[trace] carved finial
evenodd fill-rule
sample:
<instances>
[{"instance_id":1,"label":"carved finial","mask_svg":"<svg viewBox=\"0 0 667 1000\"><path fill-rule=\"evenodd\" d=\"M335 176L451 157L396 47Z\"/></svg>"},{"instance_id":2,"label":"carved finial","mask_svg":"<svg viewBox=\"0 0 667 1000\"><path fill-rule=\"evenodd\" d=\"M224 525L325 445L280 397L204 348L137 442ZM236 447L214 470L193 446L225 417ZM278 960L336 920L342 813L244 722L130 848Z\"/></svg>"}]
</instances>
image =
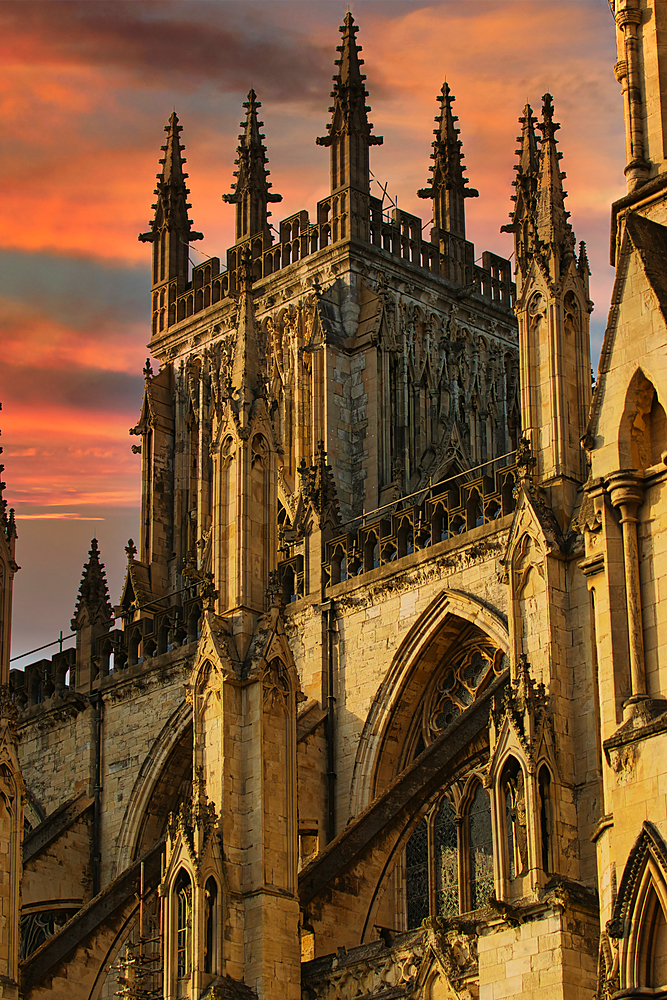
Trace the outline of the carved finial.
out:
<instances>
[{"instance_id":1,"label":"carved finial","mask_svg":"<svg viewBox=\"0 0 667 1000\"><path fill-rule=\"evenodd\" d=\"M563 189L562 182L566 175L560 169L560 160L562 155L557 149L556 133L560 128L560 124L553 121L554 108L551 95L547 92L543 97L542 122L537 127L542 133L537 184L537 200L536 213L537 237L542 244L552 246L562 254L573 255L575 242L571 227L567 220L570 213L565 210L564 203L566 193Z\"/></svg>"},{"instance_id":2,"label":"carved finial","mask_svg":"<svg viewBox=\"0 0 667 1000\"><path fill-rule=\"evenodd\" d=\"M80 612L85 609L88 624L96 620L104 624L110 624L113 619L113 614L109 594L104 565L99 558L99 551L97 539L93 537L87 563L84 566L74 613L71 623L72 632L81 627Z\"/></svg>"},{"instance_id":3,"label":"carved finial","mask_svg":"<svg viewBox=\"0 0 667 1000\"><path fill-rule=\"evenodd\" d=\"M155 214L149 231L138 236L140 242L156 242L164 229L178 231L179 237L187 243L197 240L203 239L203 234L192 230L192 224L188 217L188 209L191 207L187 201L189 190L185 184L188 174L183 171L183 165L186 161L182 154L184 147L180 143L179 137L182 127L174 110L165 129L168 141L161 148L165 155L159 161L162 165L161 173L157 174L157 187L154 193L159 197L154 206ZM187 250L185 256L187 262Z\"/></svg>"},{"instance_id":4,"label":"carved finial","mask_svg":"<svg viewBox=\"0 0 667 1000\"><path fill-rule=\"evenodd\" d=\"M143 374L146 382L149 382L152 378L154 373L149 358L147 358L145 365L143 369Z\"/></svg>"},{"instance_id":5,"label":"carved finial","mask_svg":"<svg viewBox=\"0 0 667 1000\"><path fill-rule=\"evenodd\" d=\"M282 592L282 588L280 583L278 570L272 570L269 573L267 586L265 592L266 599L269 609L280 607Z\"/></svg>"},{"instance_id":6,"label":"carved finial","mask_svg":"<svg viewBox=\"0 0 667 1000\"><path fill-rule=\"evenodd\" d=\"M528 438L524 436L520 440L516 452L516 462L519 474L521 479L529 478L536 463L536 459L532 452L531 443Z\"/></svg>"},{"instance_id":7,"label":"carved finial","mask_svg":"<svg viewBox=\"0 0 667 1000\"><path fill-rule=\"evenodd\" d=\"M419 197L434 199L434 228L450 232L465 239L465 220L464 201L466 197L478 197L478 191L467 187L468 182L464 175L463 155L461 151L462 143L459 138L460 130L454 126L459 119L453 115L452 104L455 99L450 90L449 85L445 82L437 99L441 106L440 114L434 119L438 126L434 133L436 138L432 145L434 150L431 157L433 164L430 168L433 175L429 186L417 192Z\"/></svg>"},{"instance_id":8,"label":"carved finial","mask_svg":"<svg viewBox=\"0 0 667 1000\"><path fill-rule=\"evenodd\" d=\"M247 112L245 122L241 122L240 126L243 131L239 137L238 156L234 164L239 168L233 173L236 178L231 193L222 195L223 202L236 205L236 238L237 242L262 232L271 243L271 237L268 219L272 213L267 209L268 204L282 201L282 195L269 192L272 185L268 180L270 172L267 168L266 148L262 141L266 137L260 132L263 122L259 121L257 113L262 104L256 98L255 90L251 89L248 94L248 99L243 105Z\"/></svg>"},{"instance_id":9,"label":"carved finial","mask_svg":"<svg viewBox=\"0 0 667 1000\"><path fill-rule=\"evenodd\" d=\"M511 198L515 203L514 210L509 213L512 223L501 227L501 232L512 232L519 233L518 223L527 217L533 219L536 203L539 158L538 143L535 130L536 118L533 114L530 104L526 104L519 122L522 126L521 135L516 138L520 145L516 152L519 159L515 169L517 175L513 183L517 193ZM523 258L523 246L520 246L517 256Z\"/></svg>"},{"instance_id":10,"label":"carved finial","mask_svg":"<svg viewBox=\"0 0 667 1000\"><path fill-rule=\"evenodd\" d=\"M128 562L134 560L137 553L137 548L134 543L133 539L130 538L126 547L125 546L125 551L127 555Z\"/></svg>"},{"instance_id":11,"label":"carved finial","mask_svg":"<svg viewBox=\"0 0 667 1000\"><path fill-rule=\"evenodd\" d=\"M324 522L328 519L335 525L339 520L339 509L337 493L332 467L327 464L324 442L319 441L314 461L309 468L303 458L297 470L301 478L301 493L305 501L309 503L317 514L320 528L324 526Z\"/></svg>"},{"instance_id":12,"label":"carved finial","mask_svg":"<svg viewBox=\"0 0 667 1000\"><path fill-rule=\"evenodd\" d=\"M333 120L327 125L328 135L315 139L318 145L332 147L331 160L331 177L332 191L347 188L354 188L367 196L370 188L369 157L369 146L382 144L384 138L370 134L373 126L368 120L367 112L371 109L366 105L367 92L364 85L365 77L360 68L364 61L358 57L361 48L356 42L357 27L352 14L348 12L340 29L343 44L336 46L341 58L334 60L340 71L333 77L334 85L332 92L333 104L330 110ZM356 233L353 228L352 235L362 235L367 238L365 220Z\"/></svg>"}]
</instances>

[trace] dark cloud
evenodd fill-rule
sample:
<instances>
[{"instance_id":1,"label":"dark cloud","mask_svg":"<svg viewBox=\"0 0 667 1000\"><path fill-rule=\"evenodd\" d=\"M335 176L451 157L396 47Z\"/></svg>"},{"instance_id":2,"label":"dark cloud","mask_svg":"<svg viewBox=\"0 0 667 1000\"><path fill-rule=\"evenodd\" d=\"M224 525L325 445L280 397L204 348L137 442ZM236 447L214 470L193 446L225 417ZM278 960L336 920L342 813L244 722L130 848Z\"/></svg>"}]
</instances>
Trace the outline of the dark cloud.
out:
<instances>
[{"instance_id":1,"label":"dark cloud","mask_svg":"<svg viewBox=\"0 0 667 1000\"><path fill-rule=\"evenodd\" d=\"M143 380L140 372L135 376L122 372L91 368L36 368L28 363L24 366L4 363L0 379L1 398L8 409L14 404L32 405L41 410L57 407L74 408L89 412L128 413L130 421L138 419L143 393Z\"/></svg>"},{"instance_id":2,"label":"dark cloud","mask_svg":"<svg viewBox=\"0 0 667 1000\"><path fill-rule=\"evenodd\" d=\"M5 34L6 58L15 62L97 65L123 69L147 85L163 86L179 78L211 83L220 90L245 91L251 86L269 91L276 100L321 98L329 89L336 37L324 39L325 45L315 44L295 27L296 17L277 25L271 16L270 5L209 3L149 3L121 0L110 2L81 2L77 0L20 0L0 3L0 32Z\"/></svg>"},{"instance_id":3,"label":"dark cloud","mask_svg":"<svg viewBox=\"0 0 667 1000\"><path fill-rule=\"evenodd\" d=\"M94 327L100 335L118 335L118 324L144 319L148 327L150 308L150 268L148 264L140 267L123 267L94 260L58 254L0 250L0 295L13 300L29 303L32 308L46 316L56 317L59 322L77 329L89 330Z\"/></svg>"}]
</instances>

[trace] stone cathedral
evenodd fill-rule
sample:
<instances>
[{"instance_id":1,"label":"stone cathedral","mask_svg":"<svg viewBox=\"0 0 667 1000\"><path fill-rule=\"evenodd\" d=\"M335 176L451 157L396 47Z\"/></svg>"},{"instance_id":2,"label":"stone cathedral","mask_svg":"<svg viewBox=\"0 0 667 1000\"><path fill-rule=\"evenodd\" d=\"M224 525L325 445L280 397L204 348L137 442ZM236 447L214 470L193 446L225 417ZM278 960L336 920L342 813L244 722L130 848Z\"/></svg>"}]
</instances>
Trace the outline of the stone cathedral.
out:
<instances>
[{"instance_id":1,"label":"stone cathedral","mask_svg":"<svg viewBox=\"0 0 667 1000\"><path fill-rule=\"evenodd\" d=\"M236 241L225 257L189 266L188 245L202 237L191 220L180 121L170 115L149 229L139 236L152 260L150 362L131 444L142 464L142 508L118 605L112 605L95 540L72 602L76 647L9 672L9 627L17 529L5 503L0 513L0 996L11 999L260 1000L608 1000L667 996L667 24L667 0L613 0L627 143L627 194L612 206L611 254L616 278L596 386L590 384L588 259L568 219L552 95L522 111L509 230L515 237L515 263L475 248L465 235L465 199L476 196L465 175L453 95L446 84L438 97L430 168L424 163L425 222L373 196L369 149L383 141L371 123L355 19L344 17L326 133L315 141L329 151L330 194L315 206L273 224L270 209L282 200L270 183L257 94L248 93L231 190L222 197L236 212Z\"/></svg>"}]
</instances>

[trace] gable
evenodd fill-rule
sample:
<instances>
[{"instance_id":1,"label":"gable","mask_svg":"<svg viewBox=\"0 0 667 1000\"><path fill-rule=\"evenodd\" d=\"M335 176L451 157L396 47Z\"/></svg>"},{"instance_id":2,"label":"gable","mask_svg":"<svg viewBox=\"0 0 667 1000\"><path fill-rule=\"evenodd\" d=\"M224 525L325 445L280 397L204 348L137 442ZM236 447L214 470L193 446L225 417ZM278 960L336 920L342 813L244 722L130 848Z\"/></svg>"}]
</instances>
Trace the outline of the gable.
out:
<instances>
[{"instance_id":1,"label":"gable","mask_svg":"<svg viewBox=\"0 0 667 1000\"><path fill-rule=\"evenodd\" d=\"M598 382L595 392L585 442L592 455L592 471L594 478L604 476L622 466L618 446L619 429L630 384L640 368L655 388L660 400L664 403L667 395L667 228L633 214L628 217L626 230L623 236L608 322L601 355Z\"/></svg>"}]
</instances>

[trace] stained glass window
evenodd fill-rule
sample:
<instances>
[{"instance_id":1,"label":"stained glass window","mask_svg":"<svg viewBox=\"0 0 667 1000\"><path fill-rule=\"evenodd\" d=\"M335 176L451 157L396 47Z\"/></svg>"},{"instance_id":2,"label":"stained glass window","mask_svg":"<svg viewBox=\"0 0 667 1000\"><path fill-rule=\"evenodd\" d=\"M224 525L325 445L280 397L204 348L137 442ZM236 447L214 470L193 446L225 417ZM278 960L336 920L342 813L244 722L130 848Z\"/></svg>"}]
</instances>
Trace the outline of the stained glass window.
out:
<instances>
[{"instance_id":1,"label":"stained glass window","mask_svg":"<svg viewBox=\"0 0 667 1000\"><path fill-rule=\"evenodd\" d=\"M471 908L474 910L484 906L494 890L492 834L490 806L489 798L481 785L478 785L469 813L469 842L471 897Z\"/></svg>"},{"instance_id":2,"label":"stained glass window","mask_svg":"<svg viewBox=\"0 0 667 1000\"><path fill-rule=\"evenodd\" d=\"M443 795L430 812L429 816L420 822L406 845L405 860L407 912L407 928L411 929L419 926L424 918L430 915L446 918L456 916L461 910L461 887L459 881L460 851L464 851L469 860L470 884L465 886L463 909L475 910L484 906L494 891L493 853L490 802L481 784L478 784L467 812L457 823L457 814L448 795Z\"/></svg>"},{"instance_id":3,"label":"stained glass window","mask_svg":"<svg viewBox=\"0 0 667 1000\"><path fill-rule=\"evenodd\" d=\"M448 799L444 797L435 817L433 832L435 863L436 897L436 911L439 916L451 916L459 913L457 830L454 811Z\"/></svg>"},{"instance_id":4,"label":"stained glass window","mask_svg":"<svg viewBox=\"0 0 667 1000\"><path fill-rule=\"evenodd\" d=\"M408 842L406 849L406 875L407 919L409 929L417 927L421 924L422 920L429 916L429 871L428 830L426 820L422 820L417 827Z\"/></svg>"}]
</instances>

